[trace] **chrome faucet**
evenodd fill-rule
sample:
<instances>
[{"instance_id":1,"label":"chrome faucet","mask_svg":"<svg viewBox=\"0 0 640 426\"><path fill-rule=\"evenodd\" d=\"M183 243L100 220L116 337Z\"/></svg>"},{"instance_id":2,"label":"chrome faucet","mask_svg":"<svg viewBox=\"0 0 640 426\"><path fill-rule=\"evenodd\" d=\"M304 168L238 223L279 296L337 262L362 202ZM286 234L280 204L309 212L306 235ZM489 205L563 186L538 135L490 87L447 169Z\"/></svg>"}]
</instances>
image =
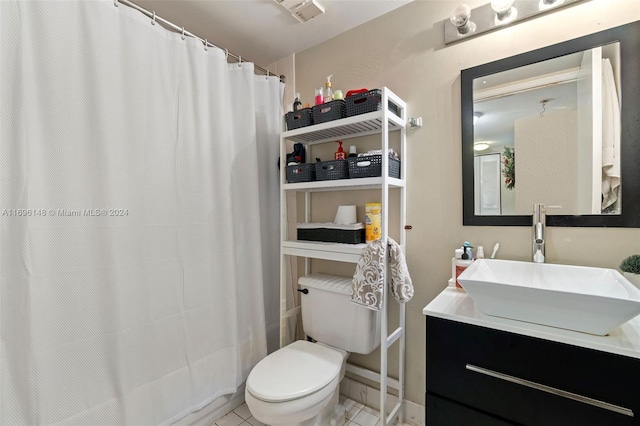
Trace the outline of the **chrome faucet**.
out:
<instances>
[{"instance_id":1,"label":"chrome faucet","mask_svg":"<svg viewBox=\"0 0 640 426\"><path fill-rule=\"evenodd\" d=\"M545 263L545 234L546 212L546 207L542 204L533 204L533 239L532 250L533 262L538 263Z\"/></svg>"}]
</instances>

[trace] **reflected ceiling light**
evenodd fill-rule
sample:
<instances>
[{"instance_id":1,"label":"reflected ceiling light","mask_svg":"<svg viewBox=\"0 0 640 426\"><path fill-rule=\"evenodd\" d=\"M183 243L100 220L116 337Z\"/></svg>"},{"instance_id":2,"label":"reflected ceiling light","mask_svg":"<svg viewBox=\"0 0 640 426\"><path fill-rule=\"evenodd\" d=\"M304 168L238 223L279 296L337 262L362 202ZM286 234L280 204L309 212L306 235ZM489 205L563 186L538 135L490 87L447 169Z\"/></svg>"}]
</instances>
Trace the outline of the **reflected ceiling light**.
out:
<instances>
[{"instance_id":1,"label":"reflected ceiling light","mask_svg":"<svg viewBox=\"0 0 640 426\"><path fill-rule=\"evenodd\" d=\"M458 35L464 35L471 32L475 31L476 27L475 23L470 20L471 16L471 8L465 4L461 4L454 9L451 14L450 21L457 29Z\"/></svg>"},{"instance_id":2,"label":"reflected ceiling light","mask_svg":"<svg viewBox=\"0 0 640 426\"><path fill-rule=\"evenodd\" d=\"M479 119L483 114L482 112L474 112L473 117L473 123L475 126Z\"/></svg>"},{"instance_id":3,"label":"reflected ceiling light","mask_svg":"<svg viewBox=\"0 0 640 426\"><path fill-rule=\"evenodd\" d=\"M514 0L491 0L491 7L496 14L496 18L495 21L496 25L502 25L514 21L517 17L517 9L513 7Z\"/></svg>"},{"instance_id":4,"label":"reflected ceiling light","mask_svg":"<svg viewBox=\"0 0 640 426\"><path fill-rule=\"evenodd\" d=\"M474 144L474 151L482 151L487 150L490 146L488 143L484 142L479 142Z\"/></svg>"}]
</instances>

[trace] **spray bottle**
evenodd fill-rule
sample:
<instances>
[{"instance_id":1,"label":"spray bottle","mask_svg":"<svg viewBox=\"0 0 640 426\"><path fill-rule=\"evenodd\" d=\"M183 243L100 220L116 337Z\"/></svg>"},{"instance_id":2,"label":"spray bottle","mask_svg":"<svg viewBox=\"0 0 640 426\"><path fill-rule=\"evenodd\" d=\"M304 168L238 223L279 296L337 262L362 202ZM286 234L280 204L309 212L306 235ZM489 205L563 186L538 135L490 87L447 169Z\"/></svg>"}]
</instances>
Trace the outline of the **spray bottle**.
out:
<instances>
[{"instance_id":1,"label":"spray bottle","mask_svg":"<svg viewBox=\"0 0 640 426\"><path fill-rule=\"evenodd\" d=\"M329 102L333 100L332 96L331 81L332 75L330 75L326 77L327 80L325 84L324 97L324 103Z\"/></svg>"},{"instance_id":2,"label":"spray bottle","mask_svg":"<svg viewBox=\"0 0 640 426\"><path fill-rule=\"evenodd\" d=\"M337 150L334 154L334 158L337 160L342 160L346 159L346 155L342 146L343 141L338 141L336 142L340 145L339 146Z\"/></svg>"}]
</instances>

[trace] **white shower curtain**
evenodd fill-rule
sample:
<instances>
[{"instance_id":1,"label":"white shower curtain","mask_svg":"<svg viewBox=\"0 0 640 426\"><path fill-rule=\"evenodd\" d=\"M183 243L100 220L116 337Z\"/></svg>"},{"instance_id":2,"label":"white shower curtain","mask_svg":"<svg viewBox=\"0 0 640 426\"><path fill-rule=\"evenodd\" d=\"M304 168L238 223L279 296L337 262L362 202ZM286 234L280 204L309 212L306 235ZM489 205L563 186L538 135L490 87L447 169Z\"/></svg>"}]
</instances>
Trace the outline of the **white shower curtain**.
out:
<instances>
[{"instance_id":1,"label":"white shower curtain","mask_svg":"<svg viewBox=\"0 0 640 426\"><path fill-rule=\"evenodd\" d=\"M260 193L266 176L276 176L275 159L260 156L267 144L278 144L282 86L275 77L254 76L252 64L227 64L224 52L166 30L137 11L110 1L0 1L0 405L0 424L82 424L141 425L170 423L239 388L253 365L266 354L263 284L277 286L278 277L263 250L279 245L264 238L277 213L262 208L275 201Z\"/></svg>"}]
</instances>

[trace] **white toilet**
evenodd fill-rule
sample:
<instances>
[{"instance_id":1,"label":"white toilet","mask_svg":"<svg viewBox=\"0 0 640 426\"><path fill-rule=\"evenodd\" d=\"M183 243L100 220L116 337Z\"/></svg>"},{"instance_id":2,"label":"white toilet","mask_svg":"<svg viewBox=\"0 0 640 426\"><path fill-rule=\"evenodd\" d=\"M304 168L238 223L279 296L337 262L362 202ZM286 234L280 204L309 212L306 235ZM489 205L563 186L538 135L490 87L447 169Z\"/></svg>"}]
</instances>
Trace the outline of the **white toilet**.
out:
<instances>
[{"instance_id":1,"label":"white toilet","mask_svg":"<svg viewBox=\"0 0 640 426\"><path fill-rule=\"evenodd\" d=\"M300 277L302 319L305 334L313 338L317 343L300 340L274 352L262 360L253 368L246 381L245 400L253 416L258 420L268 425L315 425L342 425L344 421L343 411L339 406L339 385L344 375L347 358L350 352L369 354L380 344L380 316L378 312L356 305L350 301L351 279L321 274Z\"/></svg>"}]
</instances>

